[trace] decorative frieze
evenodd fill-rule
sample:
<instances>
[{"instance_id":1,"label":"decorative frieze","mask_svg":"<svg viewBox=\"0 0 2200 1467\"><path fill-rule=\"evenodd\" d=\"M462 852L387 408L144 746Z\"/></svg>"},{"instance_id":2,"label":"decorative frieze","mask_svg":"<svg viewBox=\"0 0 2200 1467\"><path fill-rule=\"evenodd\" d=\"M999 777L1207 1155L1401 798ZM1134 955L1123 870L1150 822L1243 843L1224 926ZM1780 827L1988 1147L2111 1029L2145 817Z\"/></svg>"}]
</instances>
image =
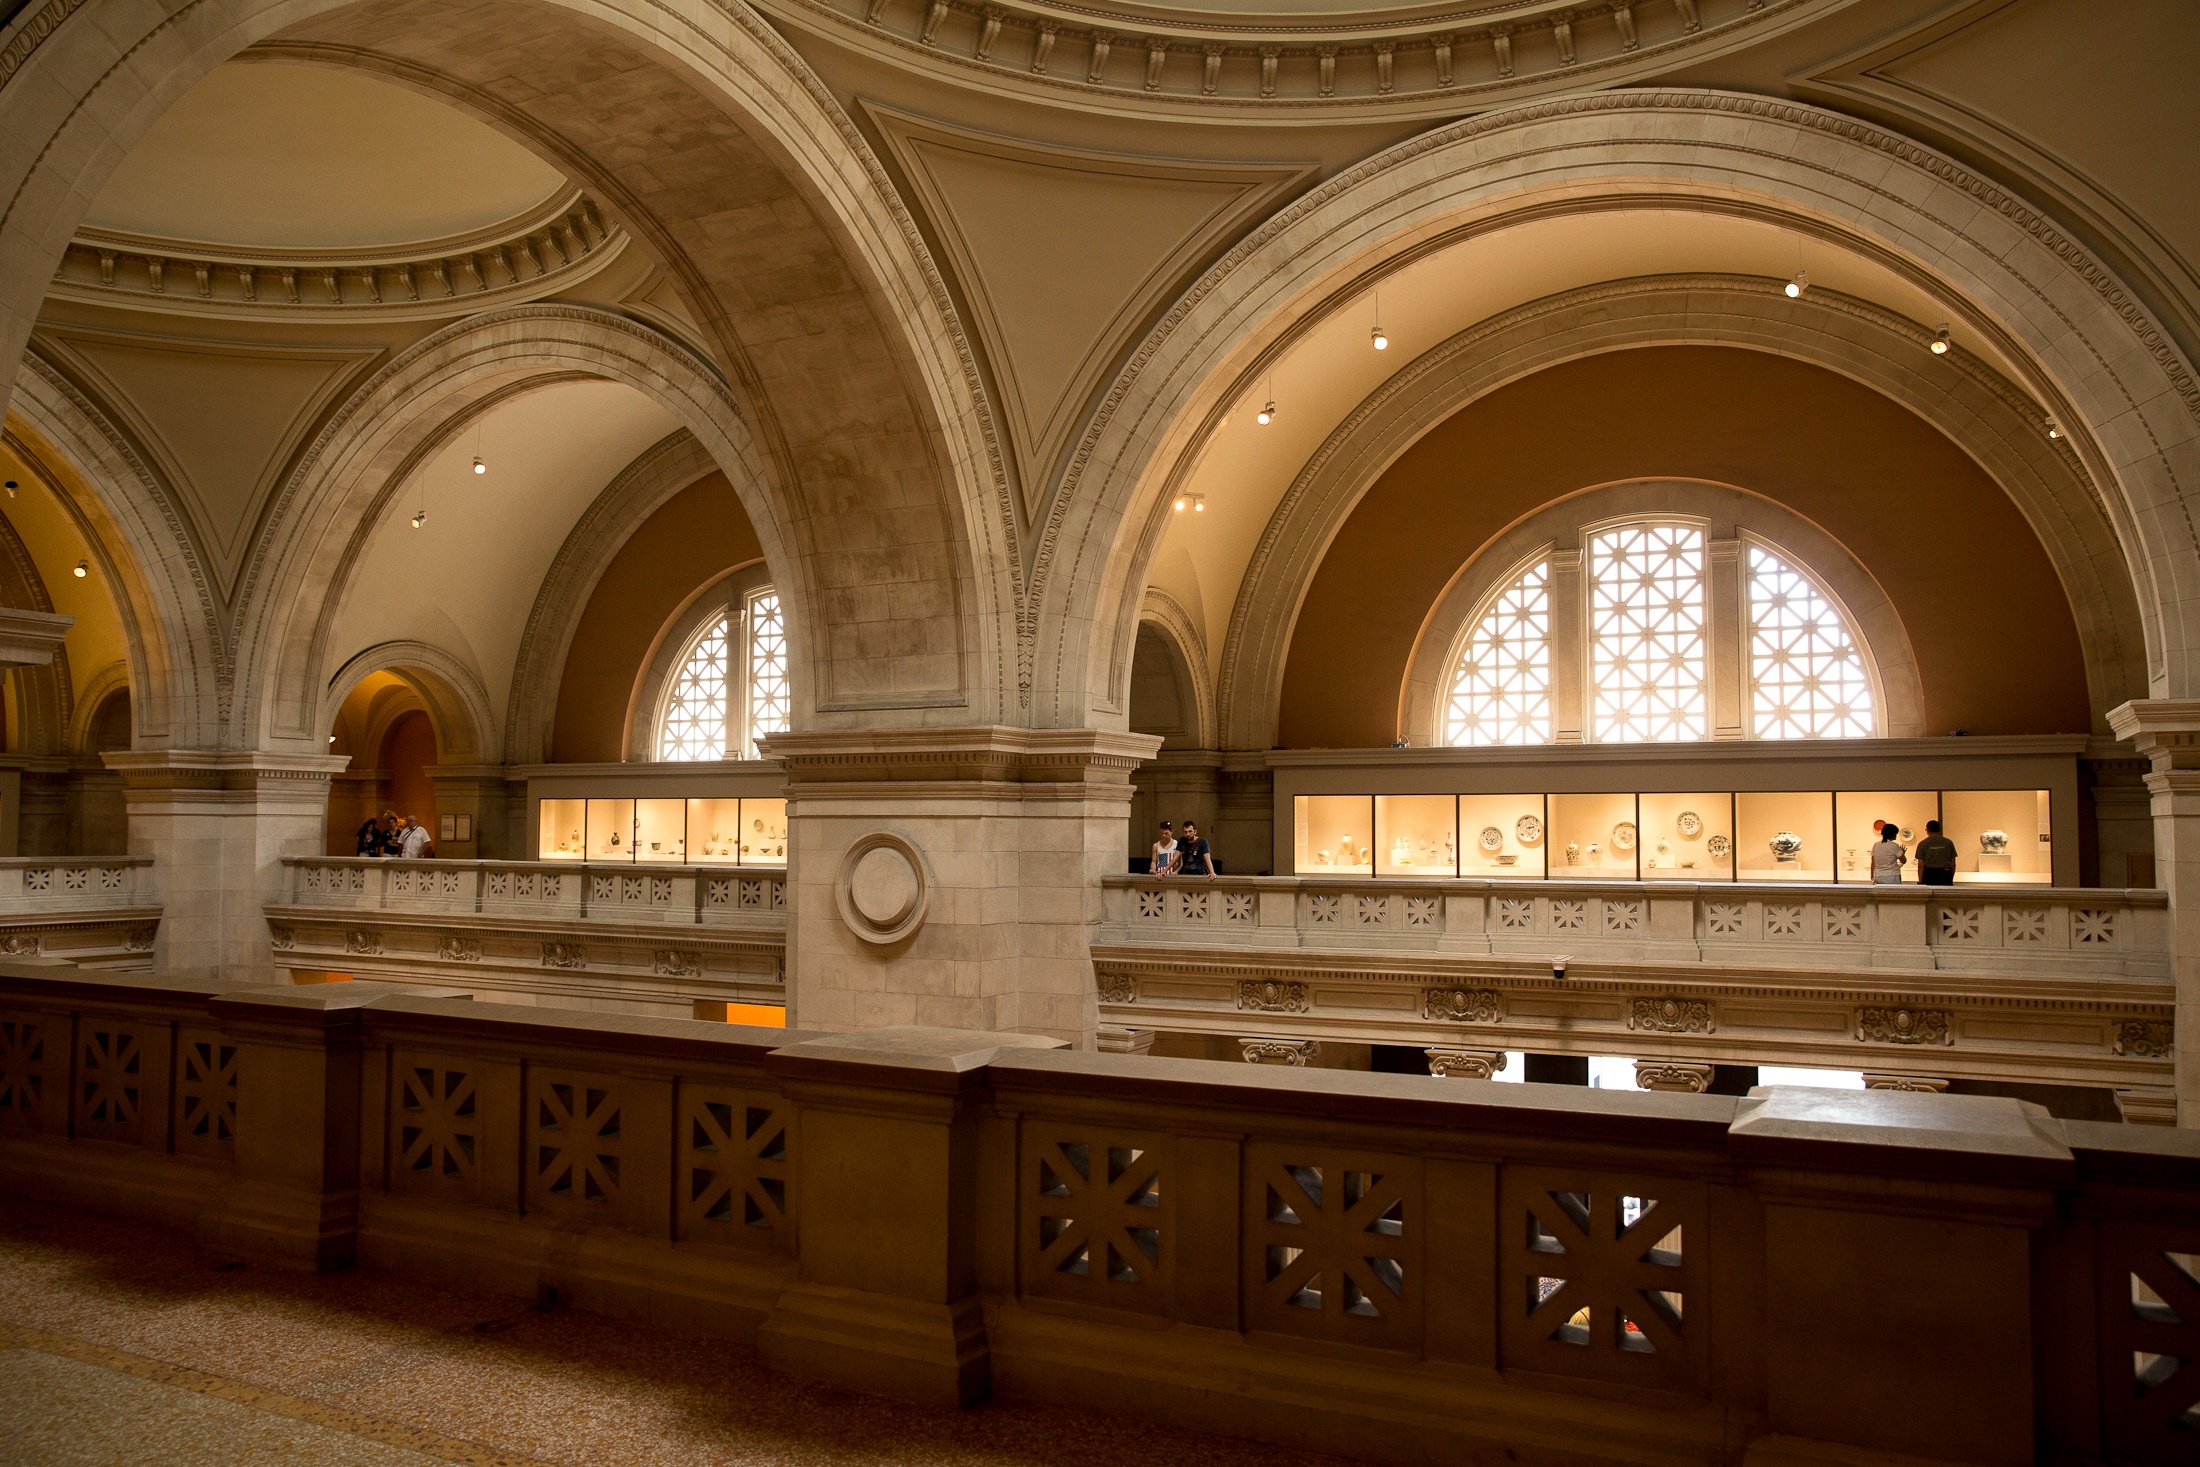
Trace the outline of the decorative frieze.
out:
<instances>
[{"instance_id":1,"label":"decorative frieze","mask_svg":"<svg viewBox=\"0 0 2200 1467\"><path fill-rule=\"evenodd\" d=\"M652 972L658 975L676 977L699 977L703 973L699 953L676 949L657 949L652 952Z\"/></svg>"},{"instance_id":2,"label":"decorative frieze","mask_svg":"<svg viewBox=\"0 0 2200 1467\"><path fill-rule=\"evenodd\" d=\"M289 951L295 946L295 931L289 927L279 924L270 924L270 944L275 951Z\"/></svg>"},{"instance_id":3,"label":"decorative frieze","mask_svg":"<svg viewBox=\"0 0 2200 1467\"><path fill-rule=\"evenodd\" d=\"M1717 1031L1713 1005L1707 1000L1672 997L1639 997L1629 1000L1628 1027L1635 1030L1663 1033L1690 1034L1709 1034Z\"/></svg>"},{"instance_id":4,"label":"decorative frieze","mask_svg":"<svg viewBox=\"0 0 2200 1467\"><path fill-rule=\"evenodd\" d=\"M1425 1019L1456 1023L1497 1023L1505 1016L1502 996L1494 990L1455 987L1425 990L1423 996L1423 1015Z\"/></svg>"},{"instance_id":5,"label":"decorative frieze","mask_svg":"<svg viewBox=\"0 0 2200 1467\"><path fill-rule=\"evenodd\" d=\"M1948 1079L1905 1075L1868 1073L1863 1076L1866 1089L1922 1093L1945 1093L1949 1084Z\"/></svg>"},{"instance_id":6,"label":"decorative frieze","mask_svg":"<svg viewBox=\"0 0 2200 1467\"><path fill-rule=\"evenodd\" d=\"M541 943L541 962L544 967L572 970L581 970L588 966L584 945L578 943L558 942Z\"/></svg>"},{"instance_id":7,"label":"decorative frieze","mask_svg":"<svg viewBox=\"0 0 2200 1467\"><path fill-rule=\"evenodd\" d=\"M1253 1011L1273 1013L1310 1013L1312 1008L1308 984L1273 980L1247 980L1237 984L1237 1008L1242 1011Z\"/></svg>"},{"instance_id":8,"label":"decorative frieze","mask_svg":"<svg viewBox=\"0 0 2200 1467\"><path fill-rule=\"evenodd\" d=\"M482 955L482 943L477 938L454 935L445 935L439 939L438 956L445 961L469 963L480 962Z\"/></svg>"},{"instance_id":9,"label":"decorative frieze","mask_svg":"<svg viewBox=\"0 0 2200 1467\"><path fill-rule=\"evenodd\" d=\"M380 932L364 930L352 930L345 933L344 943L346 954L365 956L380 956L383 952L383 941Z\"/></svg>"},{"instance_id":10,"label":"decorative frieze","mask_svg":"<svg viewBox=\"0 0 2200 1467\"><path fill-rule=\"evenodd\" d=\"M1926 1009L1865 1007L1858 1010L1855 1031L1856 1036L1861 1042L1907 1045L1952 1045L1954 1041L1950 1017L1945 1010Z\"/></svg>"},{"instance_id":11,"label":"decorative frieze","mask_svg":"<svg viewBox=\"0 0 2200 1467\"><path fill-rule=\"evenodd\" d=\"M1138 999L1132 978L1121 974L1103 973L1096 976L1100 1000L1105 1003L1124 1005L1135 1003Z\"/></svg>"}]
</instances>

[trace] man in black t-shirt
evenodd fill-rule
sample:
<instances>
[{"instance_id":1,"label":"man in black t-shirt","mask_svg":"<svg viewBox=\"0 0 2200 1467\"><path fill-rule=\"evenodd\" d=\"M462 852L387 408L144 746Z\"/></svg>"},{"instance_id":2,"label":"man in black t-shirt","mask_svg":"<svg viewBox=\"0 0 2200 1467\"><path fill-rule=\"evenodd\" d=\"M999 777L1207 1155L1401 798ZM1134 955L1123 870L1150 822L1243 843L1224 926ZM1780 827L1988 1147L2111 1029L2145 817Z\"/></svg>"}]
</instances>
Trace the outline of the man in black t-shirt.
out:
<instances>
[{"instance_id":1,"label":"man in black t-shirt","mask_svg":"<svg viewBox=\"0 0 2200 1467\"><path fill-rule=\"evenodd\" d=\"M1196 822L1187 820L1177 841L1178 851L1177 869L1179 874L1211 879L1215 873L1210 844L1197 832Z\"/></svg>"},{"instance_id":2,"label":"man in black t-shirt","mask_svg":"<svg viewBox=\"0 0 2200 1467\"><path fill-rule=\"evenodd\" d=\"M1958 861L1958 848L1942 832L1941 822L1934 820L1926 822L1927 837L1919 842L1914 855L1919 867L1920 883L1926 885L1952 885Z\"/></svg>"}]
</instances>

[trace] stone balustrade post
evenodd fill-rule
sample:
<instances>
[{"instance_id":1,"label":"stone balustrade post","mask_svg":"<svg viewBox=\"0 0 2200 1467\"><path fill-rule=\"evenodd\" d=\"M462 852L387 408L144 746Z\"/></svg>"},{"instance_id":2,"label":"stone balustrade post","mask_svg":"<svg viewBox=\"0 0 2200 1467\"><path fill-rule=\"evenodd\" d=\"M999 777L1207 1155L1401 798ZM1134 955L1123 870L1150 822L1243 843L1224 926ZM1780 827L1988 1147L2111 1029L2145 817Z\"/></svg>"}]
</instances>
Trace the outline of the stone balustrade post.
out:
<instances>
[{"instance_id":1,"label":"stone balustrade post","mask_svg":"<svg viewBox=\"0 0 2200 1467\"><path fill-rule=\"evenodd\" d=\"M2152 699L2131 701L2109 712L2111 729L2150 760L2151 770L2146 776L2154 822L2155 882L2169 894L2169 958L2176 986L2175 1039L2178 1125L2200 1128L2200 699Z\"/></svg>"},{"instance_id":2,"label":"stone balustrade post","mask_svg":"<svg viewBox=\"0 0 2200 1467\"><path fill-rule=\"evenodd\" d=\"M1003 1047L1062 1047L1058 1039L898 1026L816 1039L772 1052L765 1064L799 1112L794 1184L802 1209L799 1283L785 1290L758 1333L759 1352L773 1369L938 1407L967 1405L989 1389L990 1367L978 1281L976 1218L981 1207L980 1150L988 1095L984 1068Z\"/></svg>"}]
</instances>

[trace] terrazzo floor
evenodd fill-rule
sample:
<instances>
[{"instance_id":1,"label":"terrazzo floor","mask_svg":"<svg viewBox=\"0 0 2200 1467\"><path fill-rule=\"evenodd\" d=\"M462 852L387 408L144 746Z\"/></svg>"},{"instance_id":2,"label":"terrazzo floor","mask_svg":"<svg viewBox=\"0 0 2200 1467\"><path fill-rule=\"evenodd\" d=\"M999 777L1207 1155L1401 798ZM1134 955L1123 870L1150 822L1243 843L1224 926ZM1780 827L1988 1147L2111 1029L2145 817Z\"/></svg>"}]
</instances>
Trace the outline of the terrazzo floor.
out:
<instances>
[{"instance_id":1,"label":"terrazzo floor","mask_svg":"<svg viewBox=\"0 0 2200 1467\"><path fill-rule=\"evenodd\" d=\"M498 1467L545 1463L600 1467L830 1467L1175 1467L1343 1467L1335 1459L1058 1409L994 1402L960 1412L915 1407L770 1374L747 1348L566 1310L536 1311L507 1296L445 1290L365 1270L318 1276L221 1261L173 1232L0 1198L0 1464L46 1467L252 1467L293 1463L332 1467L418 1467L453 1462Z\"/></svg>"}]
</instances>

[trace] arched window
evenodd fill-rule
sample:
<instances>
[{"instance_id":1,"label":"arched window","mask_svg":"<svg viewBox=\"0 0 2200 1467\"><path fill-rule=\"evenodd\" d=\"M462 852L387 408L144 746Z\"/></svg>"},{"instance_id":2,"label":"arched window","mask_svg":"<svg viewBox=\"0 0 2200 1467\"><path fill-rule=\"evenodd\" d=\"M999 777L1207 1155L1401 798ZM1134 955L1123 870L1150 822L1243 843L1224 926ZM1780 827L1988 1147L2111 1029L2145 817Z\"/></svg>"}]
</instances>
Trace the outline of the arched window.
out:
<instances>
[{"instance_id":1,"label":"arched window","mask_svg":"<svg viewBox=\"0 0 2200 1467\"><path fill-rule=\"evenodd\" d=\"M1875 736L1880 730L1877 685L1866 646L1837 598L1792 556L1752 538L1712 540L1703 521L1659 517L1593 524L1579 530L1578 548L1554 544L1488 594L1459 632L1439 691L1437 735L1448 746L1480 746L1585 741L1616 743L1695 741L1722 738L1790 739Z\"/></svg>"},{"instance_id":2,"label":"arched window","mask_svg":"<svg viewBox=\"0 0 2200 1467\"><path fill-rule=\"evenodd\" d=\"M1453 745L1517 745L1549 742L1552 737L1550 694L1551 670L1549 583L1549 563L1538 560L1497 593L1474 622L1450 685L1445 711L1444 742Z\"/></svg>"},{"instance_id":3,"label":"arched window","mask_svg":"<svg viewBox=\"0 0 2200 1467\"><path fill-rule=\"evenodd\" d=\"M775 591L766 585L703 621L676 664L659 720L658 760L691 761L758 758L756 739L789 727L791 702L783 612Z\"/></svg>"},{"instance_id":4,"label":"arched window","mask_svg":"<svg viewBox=\"0 0 2200 1467\"><path fill-rule=\"evenodd\" d=\"M1809 576L1763 545L1747 546L1748 656L1752 737L1766 739L1871 737L1875 727L1873 690L1862 652L1840 610Z\"/></svg>"}]
</instances>

